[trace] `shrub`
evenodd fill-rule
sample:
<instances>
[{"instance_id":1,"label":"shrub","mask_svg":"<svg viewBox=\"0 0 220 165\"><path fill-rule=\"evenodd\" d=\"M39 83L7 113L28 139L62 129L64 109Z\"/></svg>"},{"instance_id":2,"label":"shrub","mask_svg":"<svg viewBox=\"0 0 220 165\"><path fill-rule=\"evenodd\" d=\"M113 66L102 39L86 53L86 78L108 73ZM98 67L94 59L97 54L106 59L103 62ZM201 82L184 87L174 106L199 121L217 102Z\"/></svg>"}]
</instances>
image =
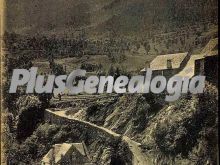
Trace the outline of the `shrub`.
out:
<instances>
[{"instance_id":1,"label":"shrub","mask_svg":"<svg viewBox=\"0 0 220 165\"><path fill-rule=\"evenodd\" d=\"M204 93L193 97L184 97L179 100L175 103L173 103L173 110L178 112L179 118L182 119L175 122L170 121L167 123L159 123L156 128L154 134L154 138L156 145L163 154L169 156L175 157L179 155L183 158L189 159L196 164L205 164L208 162L211 164L216 164L217 156L217 119L217 97L218 95L216 87L210 84L206 84L205 88ZM190 108L194 108L193 114L183 113L186 111L190 112Z\"/></svg>"}]
</instances>

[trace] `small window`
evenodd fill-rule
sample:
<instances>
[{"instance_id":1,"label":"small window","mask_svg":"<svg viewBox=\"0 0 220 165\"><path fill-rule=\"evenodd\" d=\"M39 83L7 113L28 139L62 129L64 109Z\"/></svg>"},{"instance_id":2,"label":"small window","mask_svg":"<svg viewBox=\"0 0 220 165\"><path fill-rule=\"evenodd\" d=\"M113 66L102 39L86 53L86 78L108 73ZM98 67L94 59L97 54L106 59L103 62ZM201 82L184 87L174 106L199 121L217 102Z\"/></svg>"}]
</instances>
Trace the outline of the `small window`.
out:
<instances>
[{"instance_id":1,"label":"small window","mask_svg":"<svg viewBox=\"0 0 220 165\"><path fill-rule=\"evenodd\" d=\"M167 68L170 69L172 68L172 60L168 59L170 60L167 60Z\"/></svg>"}]
</instances>

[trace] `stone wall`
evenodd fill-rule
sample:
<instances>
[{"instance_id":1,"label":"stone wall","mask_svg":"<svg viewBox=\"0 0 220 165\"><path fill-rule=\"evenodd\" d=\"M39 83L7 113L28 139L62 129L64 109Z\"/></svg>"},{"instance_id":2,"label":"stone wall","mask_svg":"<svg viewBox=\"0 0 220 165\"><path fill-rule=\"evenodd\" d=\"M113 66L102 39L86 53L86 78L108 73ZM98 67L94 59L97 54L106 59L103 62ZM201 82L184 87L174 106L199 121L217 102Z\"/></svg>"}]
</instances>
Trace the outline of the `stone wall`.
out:
<instances>
[{"instance_id":1,"label":"stone wall","mask_svg":"<svg viewBox=\"0 0 220 165\"><path fill-rule=\"evenodd\" d=\"M130 148L130 143L133 145L134 142L131 140L124 140L127 138L122 138L125 136L117 134L103 127L100 127L94 124L85 121L77 120L79 119L68 118L68 116L63 116L52 111L48 109L46 109L44 114L45 122L48 122L52 124L63 125L71 125L71 127L77 130L81 133L85 135L86 134L86 139L90 139L89 140L89 142L85 144L88 145L89 151L93 150L94 153L98 151L96 149L97 145L100 147L101 146L105 147L102 149L108 148L110 147L115 149L115 152L118 152L120 156L125 162L126 165L132 165L130 164L137 165L142 165L141 159L140 161L139 159L140 155L136 155L136 151L135 153L133 147ZM84 137L78 140L85 140ZM94 149L94 143L96 147L95 151ZM110 163L104 163L106 165ZM103 163L98 162L102 165ZM124 147L119 147L119 146L123 146ZM91 145L92 147L89 146Z\"/></svg>"},{"instance_id":2,"label":"stone wall","mask_svg":"<svg viewBox=\"0 0 220 165\"><path fill-rule=\"evenodd\" d=\"M86 137L90 139L92 138L93 140L97 139L101 140L100 139L105 142L114 142L121 141L121 136L117 134L113 134L104 129L105 128L99 127L97 126L88 122L82 121L76 119L68 118L64 116L58 115L52 111L47 109L46 109L44 114L44 118L46 122L48 122L52 124L63 125L71 125L71 127L75 128L84 134L85 134L89 137Z\"/></svg>"}]
</instances>

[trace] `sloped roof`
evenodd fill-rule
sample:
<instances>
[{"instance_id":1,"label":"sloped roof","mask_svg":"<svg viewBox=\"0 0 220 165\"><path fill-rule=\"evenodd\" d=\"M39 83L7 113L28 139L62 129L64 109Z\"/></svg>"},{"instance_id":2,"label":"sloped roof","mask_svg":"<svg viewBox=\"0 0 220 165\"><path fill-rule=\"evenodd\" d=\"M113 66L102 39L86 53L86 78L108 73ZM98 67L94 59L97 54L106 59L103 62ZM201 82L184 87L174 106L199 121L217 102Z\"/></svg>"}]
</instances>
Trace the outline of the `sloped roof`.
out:
<instances>
[{"instance_id":1,"label":"sloped roof","mask_svg":"<svg viewBox=\"0 0 220 165\"><path fill-rule=\"evenodd\" d=\"M218 44L218 38L213 38L215 39L211 39L208 43L203 49L201 52L202 53L208 54L209 53L214 50L214 49Z\"/></svg>"},{"instance_id":2,"label":"sloped roof","mask_svg":"<svg viewBox=\"0 0 220 165\"><path fill-rule=\"evenodd\" d=\"M79 151L81 155L86 156L87 154L85 149L83 143L72 143L73 146Z\"/></svg>"},{"instance_id":3,"label":"sloped roof","mask_svg":"<svg viewBox=\"0 0 220 165\"><path fill-rule=\"evenodd\" d=\"M167 66L167 61L170 60L171 60L172 68L174 69L179 68L183 60L184 60L188 53L186 52L184 53L169 54L165 55L158 55L150 64L150 68L153 70L163 70L168 69Z\"/></svg>"},{"instance_id":4,"label":"sloped roof","mask_svg":"<svg viewBox=\"0 0 220 165\"><path fill-rule=\"evenodd\" d=\"M177 74L175 76L189 77L190 78L194 76L195 74L195 61L201 59L205 58L206 57L214 56L218 55L218 50L214 51L212 51L206 54L204 53L193 55L191 55L191 56L185 67L184 67L182 71L181 71Z\"/></svg>"},{"instance_id":5,"label":"sloped roof","mask_svg":"<svg viewBox=\"0 0 220 165\"><path fill-rule=\"evenodd\" d=\"M218 38L214 38L216 39L211 39L201 52L201 54L193 55L192 54L184 69L174 76L190 77L188 78L190 78L194 76L195 74L195 61L201 59L202 59L206 57L214 56L218 55L218 50L214 50L214 49L218 44Z\"/></svg>"},{"instance_id":6,"label":"sloped roof","mask_svg":"<svg viewBox=\"0 0 220 165\"><path fill-rule=\"evenodd\" d=\"M84 143L64 143L60 144L55 144L52 149L50 149L48 153L43 157L42 162L47 163L45 164L49 164L51 160L53 155L52 156L53 152L54 152L54 155L55 163L57 163L61 160L62 156L65 156L68 151L73 147L82 155L85 156L87 156L86 150L84 145L82 144ZM54 151L53 150L54 147Z\"/></svg>"},{"instance_id":7,"label":"sloped roof","mask_svg":"<svg viewBox=\"0 0 220 165\"><path fill-rule=\"evenodd\" d=\"M191 55L189 60L186 65L183 69L184 70L182 70L177 74L174 76L188 77L190 78L194 76L195 74L195 62L196 60L204 58L204 55L206 54L198 54L194 55Z\"/></svg>"},{"instance_id":8,"label":"sloped roof","mask_svg":"<svg viewBox=\"0 0 220 165\"><path fill-rule=\"evenodd\" d=\"M212 51L204 55L204 57L214 56L218 55L218 50L213 50L215 51Z\"/></svg>"}]
</instances>

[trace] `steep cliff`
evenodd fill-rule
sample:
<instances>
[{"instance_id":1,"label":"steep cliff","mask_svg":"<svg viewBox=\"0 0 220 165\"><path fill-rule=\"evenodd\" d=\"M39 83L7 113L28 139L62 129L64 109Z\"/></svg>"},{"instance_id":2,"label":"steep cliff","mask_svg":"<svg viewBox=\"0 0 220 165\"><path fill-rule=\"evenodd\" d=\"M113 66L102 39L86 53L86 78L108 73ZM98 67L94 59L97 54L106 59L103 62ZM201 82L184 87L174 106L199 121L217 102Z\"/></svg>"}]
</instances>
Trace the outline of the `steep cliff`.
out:
<instances>
[{"instance_id":1,"label":"steep cliff","mask_svg":"<svg viewBox=\"0 0 220 165\"><path fill-rule=\"evenodd\" d=\"M126 95L118 97L116 101L107 104L103 104L98 101L93 103L87 107L85 107L76 113L71 113L71 108L67 114L99 125L120 134L125 135L141 143L142 145L143 152L150 156L157 164L162 164L166 163L171 164L180 164L184 163L195 164L200 163L204 164L208 163L215 164L217 155L217 147L216 149L217 141L217 90L215 86L207 83L204 94L195 96L189 95L184 96L178 101L170 103L165 103L162 96L157 97L149 95Z\"/></svg>"}]
</instances>

